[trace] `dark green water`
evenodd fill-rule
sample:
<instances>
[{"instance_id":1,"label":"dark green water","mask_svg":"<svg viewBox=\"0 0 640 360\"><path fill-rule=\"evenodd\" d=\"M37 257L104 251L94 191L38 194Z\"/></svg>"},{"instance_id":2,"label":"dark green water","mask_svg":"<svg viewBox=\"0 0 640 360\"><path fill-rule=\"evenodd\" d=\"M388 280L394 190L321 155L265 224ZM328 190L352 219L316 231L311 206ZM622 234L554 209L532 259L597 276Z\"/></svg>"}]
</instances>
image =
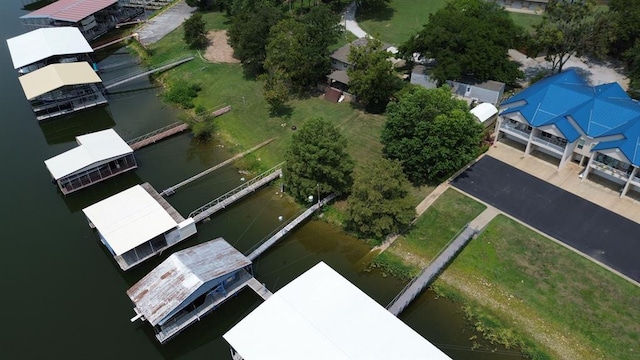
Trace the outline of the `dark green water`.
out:
<instances>
[{"instance_id":1,"label":"dark green water","mask_svg":"<svg viewBox=\"0 0 640 360\"><path fill-rule=\"evenodd\" d=\"M245 291L166 345L159 345L147 323L131 324L128 319L134 315L126 290L167 256L169 252L125 274L120 270L89 228L80 209L138 183L149 182L159 191L227 158L228 154L215 143L199 144L186 135L180 135L136 152L139 169L64 198L51 183L43 161L75 146L74 136L112 127L127 140L178 120L177 113L160 102L155 90L125 93L111 99L109 107L42 124L37 123L23 94L11 65L5 39L27 32L19 23L18 17L23 14L20 0L3 0L0 4L0 85L2 90L0 98L0 151L3 229L0 269L2 275L0 359L230 359L227 343L220 336L262 302L251 291ZM322 222L312 221L301 227L256 261L254 268L257 277L274 292L321 260L325 261L381 304L387 304L403 286L397 281L361 271L356 264L369 251L362 243L341 233ZM291 217L297 210L271 187L257 192L247 200L226 210L199 227L198 235L177 247L173 251L221 236L244 252L279 225L278 216ZM426 291L400 318L455 359L511 359L520 357L517 353L470 351L472 332L467 329L457 306ZM241 183L237 169L228 167L180 190L168 200L183 215ZM116 77L135 69L134 60L120 50L100 55L102 66L126 63L103 74L105 78ZM119 91L152 87L144 80L119 89Z\"/></svg>"}]
</instances>

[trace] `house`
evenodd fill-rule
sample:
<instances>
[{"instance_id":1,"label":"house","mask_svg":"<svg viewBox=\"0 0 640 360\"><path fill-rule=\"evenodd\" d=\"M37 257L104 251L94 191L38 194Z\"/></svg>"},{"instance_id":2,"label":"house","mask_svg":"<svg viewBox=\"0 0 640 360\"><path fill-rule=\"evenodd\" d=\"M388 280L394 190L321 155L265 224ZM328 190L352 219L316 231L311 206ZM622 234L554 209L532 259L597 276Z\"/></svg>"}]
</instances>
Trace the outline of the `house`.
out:
<instances>
[{"instance_id":1,"label":"house","mask_svg":"<svg viewBox=\"0 0 640 360\"><path fill-rule=\"evenodd\" d=\"M511 9L522 10L526 10L534 12L541 12L545 11L548 4L549 0L495 0L496 3L506 8Z\"/></svg>"},{"instance_id":2,"label":"house","mask_svg":"<svg viewBox=\"0 0 640 360\"><path fill-rule=\"evenodd\" d=\"M76 141L79 146L75 148L49 159L44 162L52 177L64 195L74 192L138 167L131 148L112 128L76 137Z\"/></svg>"},{"instance_id":3,"label":"house","mask_svg":"<svg viewBox=\"0 0 640 360\"><path fill-rule=\"evenodd\" d=\"M349 78L346 71L353 65L349 60L350 51L352 46L365 46L368 42L368 37L364 37L355 40L348 44L343 46L335 51L330 55L332 72L328 77L330 87L333 87L346 92L348 88ZM389 44L383 44L382 50L387 51L391 54L394 54L398 51Z\"/></svg>"},{"instance_id":4,"label":"house","mask_svg":"<svg viewBox=\"0 0 640 360\"><path fill-rule=\"evenodd\" d=\"M451 88L453 93L459 98L466 101L470 104L474 102L477 103L488 103L496 106L500 101L503 95L505 87L504 83L491 80L483 82L477 82L470 80L462 81L445 81ZM437 88L438 84L436 80L429 75L429 68L423 65L415 65L412 70L410 77L410 83L422 86L428 89Z\"/></svg>"},{"instance_id":5,"label":"house","mask_svg":"<svg viewBox=\"0 0 640 360\"><path fill-rule=\"evenodd\" d=\"M558 169L562 168L568 161L574 161L586 167L581 175L583 181L591 175L596 175L621 186L621 197L631 190L640 191L640 185L640 106L638 101L630 98L618 83L612 83L593 86L587 83L573 68L561 73L542 79L521 92L502 102L496 127L497 139L507 138L523 145L525 157L536 150L558 159Z\"/></svg>"},{"instance_id":6,"label":"house","mask_svg":"<svg viewBox=\"0 0 640 360\"><path fill-rule=\"evenodd\" d=\"M148 184L148 182L128 189L90 206L82 210L89 222L90 227L96 229L100 239L112 255L122 270L128 270L155 255L195 234L197 230L192 218L185 219Z\"/></svg>"},{"instance_id":7,"label":"house","mask_svg":"<svg viewBox=\"0 0 640 360\"><path fill-rule=\"evenodd\" d=\"M136 315L131 321L139 319L146 321L152 326L159 341L164 343L212 311L223 302L236 294L247 285L247 281L253 278L250 260L221 238L218 238L174 253L129 289L126 293L133 303Z\"/></svg>"},{"instance_id":8,"label":"house","mask_svg":"<svg viewBox=\"0 0 640 360\"><path fill-rule=\"evenodd\" d=\"M299 359L330 359L335 360L358 359L410 359L451 360L448 356L327 265L321 262L276 292L222 336L231 345L231 355L234 360Z\"/></svg>"},{"instance_id":9,"label":"house","mask_svg":"<svg viewBox=\"0 0 640 360\"><path fill-rule=\"evenodd\" d=\"M20 76L51 64L77 62L88 62L92 63L90 56L94 51L78 29L74 27L60 27L58 28L45 28L37 29L15 37L6 40L14 67Z\"/></svg>"},{"instance_id":10,"label":"house","mask_svg":"<svg viewBox=\"0 0 640 360\"><path fill-rule=\"evenodd\" d=\"M20 17L21 22L28 28L65 27L74 27L78 28L86 39L90 41L104 34L115 27L119 23L135 18L143 14L144 10L140 8L122 7L118 0L59 0L55 2Z\"/></svg>"},{"instance_id":11,"label":"house","mask_svg":"<svg viewBox=\"0 0 640 360\"><path fill-rule=\"evenodd\" d=\"M100 78L88 62L72 62L70 63L59 63L46 66L19 77L19 81L26 96L38 121L45 120L102 105L107 104L107 100L104 95L104 87Z\"/></svg>"}]
</instances>

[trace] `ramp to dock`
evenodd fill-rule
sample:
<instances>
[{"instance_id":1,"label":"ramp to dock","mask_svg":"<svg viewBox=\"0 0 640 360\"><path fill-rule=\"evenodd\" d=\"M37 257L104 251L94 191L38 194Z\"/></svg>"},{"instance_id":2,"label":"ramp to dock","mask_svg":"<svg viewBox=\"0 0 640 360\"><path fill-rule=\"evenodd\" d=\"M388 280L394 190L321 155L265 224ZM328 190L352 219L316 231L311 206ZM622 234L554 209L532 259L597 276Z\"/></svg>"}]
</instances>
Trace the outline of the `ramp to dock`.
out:
<instances>
[{"instance_id":1,"label":"ramp to dock","mask_svg":"<svg viewBox=\"0 0 640 360\"><path fill-rule=\"evenodd\" d=\"M335 198L336 194L332 194L310 207L272 236L257 244L247 252L249 252L248 258L253 261L264 252L276 243L283 237L324 205Z\"/></svg>"},{"instance_id":2,"label":"ramp to dock","mask_svg":"<svg viewBox=\"0 0 640 360\"><path fill-rule=\"evenodd\" d=\"M127 143L133 150L137 150L145 146L149 145L178 133L180 133L188 129L188 124L180 122L177 122L154 131L131 140L127 141Z\"/></svg>"},{"instance_id":3,"label":"ramp to dock","mask_svg":"<svg viewBox=\"0 0 640 360\"><path fill-rule=\"evenodd\" d=\"M275 167L259 175L236 188L195 210L190 213L189 217L193 219L196 224L237 201L273 180L282 176L281 163Z\"/></svg>"},{"instance_id":4,"label":"ramp to dock","mask_svg":"<svg viewBox=\"0 0 640 360\"><path fill-rule=\"evenodd\" d=\"M164 71L192 60L194 59L193 55L185 58L174 60L154 68L137 72L135 72L113 80L107 83L104 83L104 89L108 90L114 87L121 85L139 78L147 76L153 73Z\"/></svg>"},{"instance_id":5,"label":"ramp to dock","mask_svg":"<svg viewBox=\"0 0 640 360\"><path fill-rule=\"evenodd\" d=\"M208 169L201 172L183 181L164 190L160 195L166 196L174 194L177 189L194 181L224 166L231 163L260 148L268 144L274 140L274 137L261 143L255 146L248 150L236 155L229 159Z\"/></svg>"},{"instance_id":6,"label":"ramp to dock","mask_svg":"<svg viewBox=\"0 0 640 360\"><path fill-rule=\"evenodd\" d=\"M423 291L454 258L465 245L476 235L478 231L467 224L441 251L428 266L424 269L410 282L404 288L390 303L387 308L391 313L397 316Z\"/></svg>"}]
</instances>

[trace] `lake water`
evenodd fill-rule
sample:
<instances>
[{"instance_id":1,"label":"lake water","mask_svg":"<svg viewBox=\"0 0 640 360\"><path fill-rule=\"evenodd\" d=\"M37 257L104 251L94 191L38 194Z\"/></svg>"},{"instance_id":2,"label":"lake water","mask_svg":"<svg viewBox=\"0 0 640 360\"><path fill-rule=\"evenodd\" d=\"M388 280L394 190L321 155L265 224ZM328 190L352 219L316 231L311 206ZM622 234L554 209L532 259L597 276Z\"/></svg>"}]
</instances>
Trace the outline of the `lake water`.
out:
<instances>
[{"instance_id":1,"label":"lake water","mask_svg":"<svg viewBox=\"0 0 640 360\"><path fill-rule=\"evenodd\" d=\"M21 89L4 40L26 32L17 19L24 13L20 0L4 0L0 5L0 57L1 116L0 143L2 225L5 230L2 237L0 271L3 276L0 359L230 359L228 345L220 336L262 302L252 291L245 291L164 346L157 343L149 324L128 322L135 313L125 291L173 251L221 236L244 252L280 225L277 216L292 217L297 209L271 186L258 191L245 201L227 209L199 227L198 235L164 254L127 273L122 272L88 226L81 209L138 183L149 182L159 191L230 157L216 142L202 144L183 134L135 152L140 168L64 198L52 183L43 161L75 146L74 136L112 127L126 140L179 120L178 113L158 100L156 89L128 92L124 90L152 88L146 79L117 89L120 94L110 97L110 106L42 124L37 122ZM320 261L324 261L380 303L387 304L403 286L395 280L364 271L356 264L369 250L364 244L319 221L311 221L298 229L256 261L254 267L257 278L274 292ZM466 327L460 309L454 304L426 291L400 318L455 359L510 359L522 357L516 352L500 349L496 352L471 350L470 336L477 335ZM179 190L167 200L183 215L240 184L242 175L229 166ZM136 69L135 61L123 48L99 55L101 66L114 66L102 76L113 78Z\"/></svg>"}]
</instances>

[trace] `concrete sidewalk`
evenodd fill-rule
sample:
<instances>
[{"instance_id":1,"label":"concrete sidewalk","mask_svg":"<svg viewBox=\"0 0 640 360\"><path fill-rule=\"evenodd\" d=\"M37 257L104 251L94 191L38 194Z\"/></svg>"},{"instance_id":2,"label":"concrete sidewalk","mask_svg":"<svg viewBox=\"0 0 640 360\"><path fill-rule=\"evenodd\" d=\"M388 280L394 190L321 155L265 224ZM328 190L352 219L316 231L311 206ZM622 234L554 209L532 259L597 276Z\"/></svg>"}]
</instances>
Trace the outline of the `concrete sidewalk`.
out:
<instances>
[{"instance_id":1,"label":"concrete sidewalk","mask_svg":"<svg viewBox=\"0 0 640 360\"><path fill-rule=\"evenodd\" d=\"M145 47L158 41L171 32L181 26L183 22L191 16L191 15L197 8L188 6L184 0L181 0L169 6L162 11L162 13L154 17L138 29L135 31L138 35L140 43Z\"/></svg>"},{"instance_id":2,"label":"concrete sidewalk","mask_svg":"<svg viewBox=\"0 0 640 360\"><path fill-rule=\"evenodd\" d=\"M355 2L348 5L343 15L344 25L346 30L352 33L357 37L360 38L364 37L368 35L365 31L361 29L355 19L356 9L357 11L357 6Z\"/></svg>"}]
</instances>

